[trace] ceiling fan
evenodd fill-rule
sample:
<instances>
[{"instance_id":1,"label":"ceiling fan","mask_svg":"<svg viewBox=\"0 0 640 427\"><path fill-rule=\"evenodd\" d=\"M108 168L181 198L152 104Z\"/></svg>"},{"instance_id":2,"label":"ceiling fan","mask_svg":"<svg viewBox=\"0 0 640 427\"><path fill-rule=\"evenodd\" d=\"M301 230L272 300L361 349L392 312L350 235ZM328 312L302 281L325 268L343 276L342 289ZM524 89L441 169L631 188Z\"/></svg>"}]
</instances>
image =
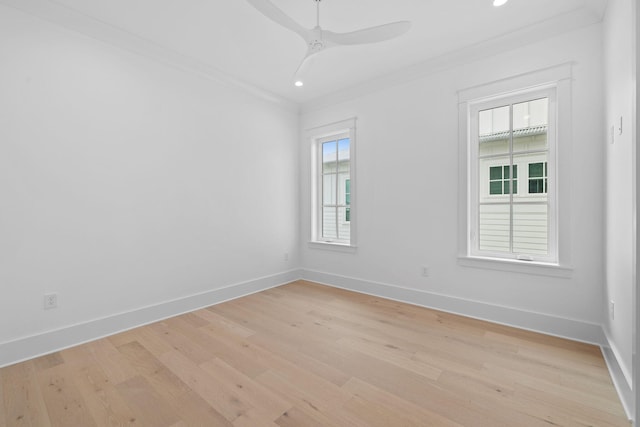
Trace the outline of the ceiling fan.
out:
<instances>
[{"instance_id":1,"label":"ceiling fan","mask_svg":"<svg viewBox=\"0 0 640 427\"><path fill-rule=\"evenodd\" d=\"M246 0L256 9L275 22L299 35L307 43L307 52L295 73L294 80L296 86L302 86L307 71L314 56L320 52L329 48L346 45L354 45L380 42L392 39L406 33L412 24L408 21L400 21L344 33L338 33L322 29L320 25L320 0L313 0L316 4L316 26L311 29L306 29L273 4L270 0Z\"/></svg>"}]
</instances>

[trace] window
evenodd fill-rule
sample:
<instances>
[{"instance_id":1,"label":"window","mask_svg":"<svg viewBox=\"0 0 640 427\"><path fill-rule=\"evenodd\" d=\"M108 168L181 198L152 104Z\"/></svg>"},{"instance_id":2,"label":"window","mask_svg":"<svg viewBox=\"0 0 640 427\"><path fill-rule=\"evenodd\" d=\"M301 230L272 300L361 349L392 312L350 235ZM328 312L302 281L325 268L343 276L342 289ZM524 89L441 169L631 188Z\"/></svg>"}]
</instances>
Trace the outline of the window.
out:
<instances>
[{"instance_id":1,"label":"window","mask_svg":"<svg viewBox=\"0 0 640 427\"><path fill-rule=\"evenodd\" d=\"M572 127L572 64L566 63L505 78L458 91L459 133L459 181L458 202L459 206L458 263L463 266L559 277L571 277L571 219L568 207L571 195Z\"/></svg>"},{"instance_id":2,"label":"window","mask_svg":"<svg viewBox=\"0 0 640 427\"><path fill-rule=\"evenodd\" d=\"M478 256L531 261L556 262L555 237L553 233L555 218L555 206L550 197L553 192L554 177L549 175L548 164L554 164L555 138L555 89L540 90L474 102L469 108L470 187L470 254ZM525 178L526 188L519 188L518 172L523 170L526 174Z\"/></svg>"},{"instance_id":3,"label":"window","mask_svg":"<svg viewBox=\"0 0 640 427\"><path fill-rule=\"evenodd\" d=\"M538 163L530 163L528 168L529 184L529 194L540 193L547 193L547 162L540 162Z\"/></svg>"},{"instance_id":4,"label":"window","mask_svg":"<svg viewBox=\"0 0 640 427\"><path fill-rule=\"evenodd\" d=\"M513 165L513 177L510 176L511 167L508 165L504 166L491 166L489 170L489 195L496 195L509 194L511 182L513 182L513 190L514 194L517 194L517 165Z\"/></svg>"},{"instance_id":5,"label":"window","mask_svg":"<svg viewBox=\"0 0 640 427\"><path fill-rule=\"evenodd\" d=\"M312 242L338 246L354 246L355 210L354 166L355 118L346 121L314 129L308 131L312 146L312 191L314 195L312 199Z\"/></svg>"},{"instance_id":6,"label":"window","mask_svg":"<svg viewBox=\"0 0 640 427\"><path fill-rule=\"evenodd\" d=\"M322 177L321 183L320 239L329 242L333 241L340 242L350 240L350 228L347 219L347 209L349 209L350 195L348 200L346 191L350 184L350 139L347 134L329 136L320 140Z\"/></svg>"}]
</instances>

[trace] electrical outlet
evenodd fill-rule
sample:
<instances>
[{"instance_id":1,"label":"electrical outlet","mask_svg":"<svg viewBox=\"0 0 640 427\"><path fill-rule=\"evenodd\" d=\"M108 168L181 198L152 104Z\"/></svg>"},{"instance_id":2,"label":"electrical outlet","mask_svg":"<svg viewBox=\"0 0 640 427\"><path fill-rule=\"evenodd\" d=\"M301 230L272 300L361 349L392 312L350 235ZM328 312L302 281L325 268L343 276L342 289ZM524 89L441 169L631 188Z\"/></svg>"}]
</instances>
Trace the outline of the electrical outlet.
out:
<instances>
[{"instance_id":1,"label":"electrical outlet","mask_svg":"<svg viewBox=\"0 0 640 427\"><path fill-rule=\"evenodd\" d=\"M56 293L53 293L49 294L45 294L44 297L44 308L45 310L50 309L52 309L57 307L57 295Z\"/></svg>"},{"instance_id":2,"label":"electrical outlet","mask_svg":"<svg viewBox=\"0 0 640 427\"><path fill-rule=\"evenodd\" d=\"M285 252L283 258L285 262L289 261L289 253L287 252Z\"/></svg>"},{"instance_id":3,"label":"electrical outlet","mask_svg":"<svg viewBox=\"0 0 640 427\"><path fill-rule=\"evenodd\" d=\"M612 299L609 303L610 314L611 320L614 320L615 318L615 303Z\"/></svg>"},{"instance_id":4,"label":"electrical outlet","mask_svg":"<svg viewBox=\"0 0 640 427\"><path fill-rule=\"evenodd\" d=\"M427 266L422 266L422 276L427 277L429 277L430 273L429 267Z\"/></svg>"}]
</instances>

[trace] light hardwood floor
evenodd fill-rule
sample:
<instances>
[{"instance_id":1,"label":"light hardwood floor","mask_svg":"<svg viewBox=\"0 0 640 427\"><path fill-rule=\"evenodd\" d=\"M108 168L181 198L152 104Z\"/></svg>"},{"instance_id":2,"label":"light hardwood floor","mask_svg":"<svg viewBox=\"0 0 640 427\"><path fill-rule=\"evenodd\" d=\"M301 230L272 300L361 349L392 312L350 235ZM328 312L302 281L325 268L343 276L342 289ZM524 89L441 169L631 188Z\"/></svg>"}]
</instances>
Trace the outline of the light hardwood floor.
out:
<instances>
[{"instance_id":1,"label":"light hardwood floor","mask_svg":"<svg viewBox=\"0 0 640 427\"><path fill-rule=\"evenodd\" d=\"M16 365L0 369L0 425L13 426L281 426L602 426L629 426L598 347L501 326L378 298L301 281L190 313Z\"/></svg>"}]
</instances>

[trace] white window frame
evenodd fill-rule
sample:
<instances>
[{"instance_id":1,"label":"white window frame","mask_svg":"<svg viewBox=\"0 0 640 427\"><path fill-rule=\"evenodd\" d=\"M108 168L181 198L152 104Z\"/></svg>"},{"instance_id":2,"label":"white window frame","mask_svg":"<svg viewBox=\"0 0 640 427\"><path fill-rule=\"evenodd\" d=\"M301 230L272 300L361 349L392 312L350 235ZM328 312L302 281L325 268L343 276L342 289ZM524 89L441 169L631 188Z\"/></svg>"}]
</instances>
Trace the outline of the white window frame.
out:
<instances>
[{"instance_id":1,"label":"white window frame","mask_svg":"<svg viewBox=\"0 0 640 427\"><path fill-rule=\"evenodd\" d=\"M464 266L564 277L570 277L572 273L570 262L570 226L569 222L571 127L571 64L568 63L477 86L459 91L459 211L458 262ZM542 97L550 96L550 113L556 117L549 125L548 183L555 186L547 195L549 204L549 255L545 257L527 257L522 260L511 254L493 253L478 250L476 241L478 210L478 161L477 126L474 122L479 110ZM523 179L523 171L518 172L518 182ZM561 162L562 168L556 167Z\"/></svg>"},{"instance_id":2,"label":"white window frame","mask_svg":"<svg viewBox=\"0 0 640 427\"><path fill-rule=\"evenodd\" d=\"M555 191L553 185L556 181L554 172L556 161L556 89L554 85L547 87L530 89L495 98L475 100L468 103L469 117L469 151L470 155L469 170L469 255L476 257L483 257L501 259L523 260L544 263L557 264L557 235L556 231L557 215ZM479 220L479 191L480 187L479 156L478 116L480 111L534 100L547 97L548 102L547 156L550 174L548 181L552 183L546 196L546 203L548 207L548 230L547 237L548 255L519 254L481 250L479 246L479 235L480 231ZM514 199L507 202L514 207L518 204ZM505 155L512 157L518 154L510 151Z\"/></svg>"},{"instance_id":3,"label":"white window frame","mask_svg":"<svg viewBox=\"0 0 640 427\"><path fill-rule=\"evenodd\" d=\"M311 233L309 245L314 248L353 251L356 247L357 213L356 160L356 117L306 130L306 138L311 147ZM337 138L349 137L350 173L349 177L350 183L350 201L349 205L350 213L350 235L348 239L335 240L322 238L322 143Z\"/></svg>"}]
</instances>

